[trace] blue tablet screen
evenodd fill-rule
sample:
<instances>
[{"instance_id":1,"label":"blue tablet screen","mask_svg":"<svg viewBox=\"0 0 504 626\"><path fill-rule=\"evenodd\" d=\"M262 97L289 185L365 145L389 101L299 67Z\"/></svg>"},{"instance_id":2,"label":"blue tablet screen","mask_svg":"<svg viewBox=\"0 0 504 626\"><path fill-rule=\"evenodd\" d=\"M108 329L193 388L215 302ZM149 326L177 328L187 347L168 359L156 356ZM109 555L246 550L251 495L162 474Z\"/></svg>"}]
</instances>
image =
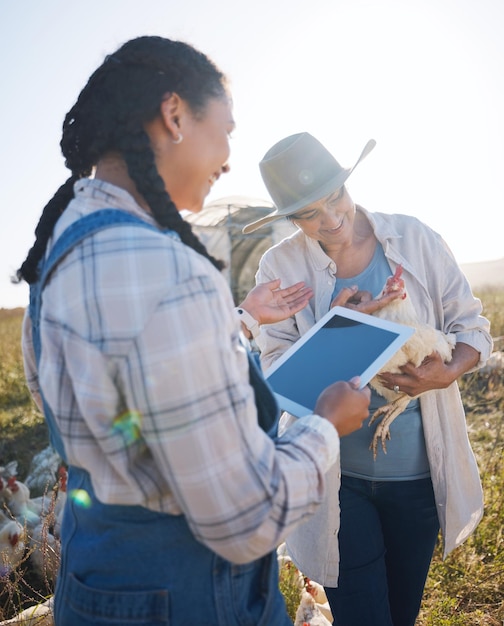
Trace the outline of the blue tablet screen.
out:
<instances>
[{"instance_id":1,"label":"blue tablet screen","mask_svg":"<svg viewBox=\"0 0 504 626\"><path fill-rule=\"evenodd\" d=\"M342 380L348 381L355 376L362 376L362 387L373 377L400 347L406 339L399 338L401 333L338 315L333 315L311 336L299 346L294 345L291 354L271 373L266 372L267 379L276 394L281 408L299 416L313 412L318 397L324 388L337 381Z\"/></svg>"}]
</instances>

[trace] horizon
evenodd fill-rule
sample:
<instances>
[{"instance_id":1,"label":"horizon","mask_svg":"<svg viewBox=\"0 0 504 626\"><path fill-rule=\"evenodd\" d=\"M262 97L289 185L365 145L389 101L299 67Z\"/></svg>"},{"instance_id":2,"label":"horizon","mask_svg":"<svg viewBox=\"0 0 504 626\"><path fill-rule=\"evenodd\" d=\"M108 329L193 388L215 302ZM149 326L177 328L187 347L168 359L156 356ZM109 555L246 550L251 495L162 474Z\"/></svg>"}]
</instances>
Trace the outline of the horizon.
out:
<instances>
[{"instance_id":1,"label":"horizon","mask_svg":"<svg viewBox=\"0 0 504 626\"><path fill-rule=\"evenodd\" d=\"M497 259L493 259L482 261L477 261L469 263L460 264L461 269L463 270L473 290L484 287L496 288L500 287L504 288L504 256ZM498 268L500 272L497 280L488 274L488 265L501 264L503 269ZM0 304L0 310L12 310L20 308L24 309L28 306L28 302L25 304L19 304L12 306L5 306ZM484 266L486 270L484 268L483 273L477 266ZM28 291L28 285L25 284L25 287Z\"/></svg>"},{"instance_id":2,"label":"horizon","mask_svg":"<svg viewBox=\"0 0 504 626\"><path fill-rule=\"evenodd\" d=\"M493 227L496 211L504 205L504 189L499 180L504 167L504 73L501 66L504 55L504 4L498 0L425 0L421 5L385 0L378 4L370 0L282 0L247 3L225 0L210 4L202 0L145 0L140 5L134 0L89 0L85 9L61 0L29 1L5 4L0 10L0 63L5 88L0 104L2 135L0 201L3 209L0 233L0 308L14 308L28 305L28 286L10 284L10 278L33 245L35 228L44 205L68 176L59 147L62 121L91 74L107 55L128 39L146 33L186 41L208 55L229 78L237 125L231 144L231 171L217 182L206 203L232 195L269 199L259 173L258 162L273 143L294 132L308 131L318 138L344 166L352 165L368 139L374 138L378 145L353 174L348 185L353 199L371 211L412 214L438 232L449 246L460 265L501 259L504 254L499 227Z\"/></svg>"}]
</instances>

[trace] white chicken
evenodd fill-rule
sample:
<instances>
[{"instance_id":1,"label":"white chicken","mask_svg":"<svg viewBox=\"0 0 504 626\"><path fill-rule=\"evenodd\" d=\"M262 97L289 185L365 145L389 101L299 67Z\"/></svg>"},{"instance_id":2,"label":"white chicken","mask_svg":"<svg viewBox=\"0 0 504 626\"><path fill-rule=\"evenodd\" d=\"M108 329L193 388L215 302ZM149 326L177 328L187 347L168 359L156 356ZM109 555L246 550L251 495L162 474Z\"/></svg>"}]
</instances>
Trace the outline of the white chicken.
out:
<instances>
[{"instance_id":1,"label":"white chicken","mask_svg":"<svg viewBox=\"0 0 504 626\"><path fill-rule=\"evenodd\" d=\"M55 580L60 560L60 541L50 531L48 520L44 520L32 530L29 536L29 559L34 571L44 580L54 581Z\"/></svg>"},{"instance_id":2,"label":"white chicken","mask_svg":"<svg viewBox=\"0 0 504 626\"><path fill-rule=\"evenodd\" d=\"M30 498L30 490L26 483L18 480L16 476L17 463L13 462L5 467L0 467L0 575L2 576L14 569L25 556L25 548L27 549L28 565L44 579L53 579L59 563L60 537L61 522L66 499L67 469L62 465L57 472L58 482L48 493L34 498Z\"/></svg>"},{"instance_id":3,"label":"white chicken","mask_svg":"<svg viewBox=\"0 0 504 626\"><path fill-rule=\"evenodd\" d=\"M8 575L13 570L14 570L24 557L25 547L25 537L24 528L20 523L15 520L8 520L0 527L0 576Z\"/></svg>"},{"instance_id":4,"label":"white chicken","mask_svg":"<svg viewBox=\"0 0 504 626\"><path fill-rule=\"evenodd\" d=\"M6 506L13 517L17 519L21 524L26 525L32 528L39 523L42 511L41 501L30 499L30 490L24 483L17 480L15 476L11 476L7 482L7 490L9 493L9 498Z\"/></svg>"},{"instance_id":5,"label":"white chicken","mask_svg":"<svg viewBox=\"0 0 504 626\"><path fill-rule=\"evenodd\" d=\"M446 334L435 328L419 321L411 301L407 294L402 276L402 266L398 265L393 276L388 278L382 291L381 295L393 292L402 292L402 295L372 315L377 317L406 325L415 328L415 332L412 336L394 356L386 364L380 372L401 373L401 367L410 361L417 368L432 352L438 352L443 360L447 363L451 360L456 341L454 333ZM412 398L405 393L393 391L381 384L379 374L370 381L370 385L382 396L386 399L387 403L375 411L370 420L369 425L382 418L376 428L370 448L376 460L378 441L381 441L383 451L386 452L386 440L390 438L390 425L404 410Z\"/></svg>"},{"instance_id":6,"label":"white chicken","mask_svg":"<svg viewBox=\"0 0 504 626\"><path fill-rule=\"evenodd\" d=\"M304 589L301 596L301 600L296 612L294 626L331 626L332 621L329 621L317 605L316 601L312 594L309 590Z\"/></svg>"}]
</instances>

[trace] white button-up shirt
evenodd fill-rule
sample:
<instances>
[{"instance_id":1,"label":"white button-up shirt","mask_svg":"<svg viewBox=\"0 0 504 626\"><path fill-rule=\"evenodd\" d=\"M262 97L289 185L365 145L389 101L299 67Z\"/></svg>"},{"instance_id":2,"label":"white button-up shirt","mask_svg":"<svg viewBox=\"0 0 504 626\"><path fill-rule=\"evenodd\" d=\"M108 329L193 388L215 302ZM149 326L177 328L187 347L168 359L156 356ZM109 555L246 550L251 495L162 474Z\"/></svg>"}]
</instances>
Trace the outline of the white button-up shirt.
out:
<instances>
[{"instance_id":1,"label":"white button-up shirt","mask_svg":"<svg viewBox=\"0 0 504 626\"><path fill-rule=\"evenodd\" d=\"M480 354L480 367L491 355L492 343L488 321L482 315L482 303L473 296L469 284L441 236L415 218L407 215L371 213L358 206L369 221L392 268L399 264L403 265L409 295L420 320L447 333L455 333L457 341L473 346ZM430 391L420 397L423 425L438 513L443 535L445 556L468 537L480 521L483 511L482 489L476 462L468 439L464 411L457 383L453 382L447 389ZM314 289L314 296L307 307L289 319L273 325L264 326L256 341L261 350L261 362L265 370L302 335L308 331L329 309L334 289L337 284L335 264L323 251L318 242L307 237L299 230L267 251L261 260L256 277L258 284L280 277L282 287L303 280ZM339 530L339 507L337 493L339 486L339 466L334 466L328 476L328 497L312 519L294 531L287 543L293 559L304 574L324 585L337 586L339 559L337 541L333 540Z\"/></svg>"}]
</instances>

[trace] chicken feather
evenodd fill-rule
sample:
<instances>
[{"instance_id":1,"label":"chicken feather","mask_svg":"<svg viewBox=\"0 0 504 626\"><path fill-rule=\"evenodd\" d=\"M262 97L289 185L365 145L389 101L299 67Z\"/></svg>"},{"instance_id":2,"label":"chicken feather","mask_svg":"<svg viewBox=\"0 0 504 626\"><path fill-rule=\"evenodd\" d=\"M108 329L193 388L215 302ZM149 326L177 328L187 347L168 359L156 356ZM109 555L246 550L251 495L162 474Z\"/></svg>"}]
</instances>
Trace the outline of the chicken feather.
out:
<instances>
[{"instance_id":1,"label":"chicken feather","mask_svg":"<svg viewBox=\"0 0 504 626\"><path fill-rule=\"evenodd\" d=\"M378 378L382 372L401 373L401 367L409 362L418 367L433 352L438 352L443 360L447 363L451 360L456 341L454 333L446 334L425 323L420 322L410 299L407 294L402 276L402 266L398 265L393 276L388 278L381 294L382 295L395 291L399 291L403 294L372 315L380 318L414 327L415 332L396 354L387 362L378 375L370 381L370 385L382 396L386 399L387 403L375 411L370 420L369 425L374 424L381 416L381 420L377 425L370 448L373 452L374 460L377 456L378 441L381 441L382 449L386 454L386 440L390 438L390 425L405 409L412 397L403 392L396 392L384 386Z\"/></svg>"}]
</instances>

